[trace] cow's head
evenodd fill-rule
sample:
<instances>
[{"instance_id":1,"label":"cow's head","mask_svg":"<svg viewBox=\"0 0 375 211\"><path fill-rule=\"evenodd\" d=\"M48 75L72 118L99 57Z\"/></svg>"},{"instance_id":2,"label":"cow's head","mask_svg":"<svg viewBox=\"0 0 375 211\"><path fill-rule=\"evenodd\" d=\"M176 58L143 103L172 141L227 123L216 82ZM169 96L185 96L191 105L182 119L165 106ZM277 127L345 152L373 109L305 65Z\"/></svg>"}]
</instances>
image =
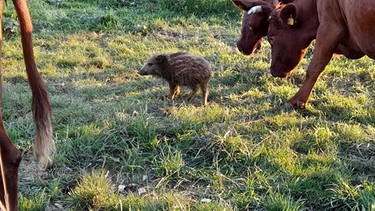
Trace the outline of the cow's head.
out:
<instances>
[{"instance_id":1,"label":"cow's head","mask_svg":"<svg viewBox=\"0 0 375 211\"><path fill-rule=\"evenodd\" d=\"M315 37L318 24L317 18L312 15L309 18L309 11L299 11L298 6L293 3L285 4L281 3L273 10L269 18L268 39L272 49L272 53L271 74L275 77L286 77L290 76L291 72L300 62L305 54L307 48Z\"/></svg>"},{"instance_id":2,"label":"cow's head","mask_svg":"<svg viewBox=\"0 0 375 211\"><path fill-rule=\"evenodd\" d=\"M273 0L260 0L256 1L252 0L232 0L235 6L236 6L245 12L242 19L242 24L241 35L237 42L237 47L239 51L245 55L249 55L260 48L262 37L267 35L268 27L268 18L271 12L274 8Z\"/></svg>"}]
</instances>

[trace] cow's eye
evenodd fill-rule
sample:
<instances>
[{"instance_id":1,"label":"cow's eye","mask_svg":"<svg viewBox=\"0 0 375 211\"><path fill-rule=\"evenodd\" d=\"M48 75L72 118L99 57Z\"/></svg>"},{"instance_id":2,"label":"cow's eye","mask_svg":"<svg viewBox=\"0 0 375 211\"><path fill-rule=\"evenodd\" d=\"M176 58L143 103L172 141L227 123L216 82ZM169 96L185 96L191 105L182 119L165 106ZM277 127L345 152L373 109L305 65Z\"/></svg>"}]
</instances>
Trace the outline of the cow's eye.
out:
<instances>
[{"instance_id":1,"label":"cow's eye","mask_svg":"<svg viewBox=\"0 0 375 211\"><path fill-rule=\"evenodd\" d=\"M146 65L151 66L153 65L153 63L149 63Z\"/></svg>"},{"instance_id":2,"label":"cow's eye","mask_svg":"<svg viewBox=\"0 0 375 211\"><path fill-rule=\"evenodd\" d=\"M253 29L249 24L248 29L251 31L253 31Z\"/></svg>"}]
</instances>

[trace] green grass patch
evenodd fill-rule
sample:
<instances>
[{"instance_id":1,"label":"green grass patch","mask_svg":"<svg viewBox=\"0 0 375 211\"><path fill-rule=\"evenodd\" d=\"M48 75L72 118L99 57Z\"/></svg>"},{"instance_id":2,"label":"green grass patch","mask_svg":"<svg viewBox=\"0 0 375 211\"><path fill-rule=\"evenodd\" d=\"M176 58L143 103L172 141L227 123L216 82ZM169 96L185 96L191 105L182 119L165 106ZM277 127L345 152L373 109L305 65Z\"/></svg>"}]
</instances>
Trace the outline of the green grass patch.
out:
<instances>
[{"instance_id":1,"label":"green grass patch","mask_svg":"<svg viewBox=\"0 0 375 211\"><path fill-rule=\"evenodd\" d=\"M281 106L297 92L305 77L305 71L312 55L313 46L289 79L273 78L268 72L270 61L270 46L265 40L261 52L246 57L236 50L236 41L240 33L241 12L229 1L186 0L120 1L35 0L29 2L34 25L34 49L39 71L47 87L53 110L53 123L57 152L53 166L45 172L38 171L32 156L32 141L35 131L30 107L31 95L27 81L13 6L9 3L4 9L4 26L8 26L3 42L3 116L8 134L21 150L24 158L20 168L19 204L20 210L373 210L375 206L375 159L374 61L366 57L358 60L349 60L343 57L332 59L316 85L309 106L303 110L286 110ZM188 103L187 96L190 89L182 88L181 95L173 101L167 99L169 88L165 81L152 77L140 77L137 72L152 54L185 51L205 57L213 66L213 76L209 84L209 104L202 108L200 92Z\"/></svg>"}]
</instances>

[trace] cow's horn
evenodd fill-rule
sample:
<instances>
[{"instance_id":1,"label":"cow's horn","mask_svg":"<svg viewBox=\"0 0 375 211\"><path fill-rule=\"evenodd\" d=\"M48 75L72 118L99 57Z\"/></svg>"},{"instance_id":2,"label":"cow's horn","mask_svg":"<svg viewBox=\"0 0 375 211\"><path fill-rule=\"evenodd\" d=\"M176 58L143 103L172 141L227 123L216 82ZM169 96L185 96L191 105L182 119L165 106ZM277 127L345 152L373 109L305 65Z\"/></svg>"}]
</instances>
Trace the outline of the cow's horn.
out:
<instances>
[{"instance_id":1,"label":"cow's horn","mask_svg":"<svg viewBox=\"0 0 375 211\"><path fill-rule=\"evenodd\" d=\"M291 14L290 16L287 20L287 24L291 26L293 26L295 22L294 18L293 18Z\"/></svg>"},{"instance_id":2,"label":"cow's horn","mask_svg":"<svg viewBox=\"0 0 375 211\"><path fill-rule=\"evenodd\" d=\"M251 8L248 12L249 15L253 13L257 13L262 12L262 7L258 5L259 6L255 6Z\"/></svg>"}]
</instances>

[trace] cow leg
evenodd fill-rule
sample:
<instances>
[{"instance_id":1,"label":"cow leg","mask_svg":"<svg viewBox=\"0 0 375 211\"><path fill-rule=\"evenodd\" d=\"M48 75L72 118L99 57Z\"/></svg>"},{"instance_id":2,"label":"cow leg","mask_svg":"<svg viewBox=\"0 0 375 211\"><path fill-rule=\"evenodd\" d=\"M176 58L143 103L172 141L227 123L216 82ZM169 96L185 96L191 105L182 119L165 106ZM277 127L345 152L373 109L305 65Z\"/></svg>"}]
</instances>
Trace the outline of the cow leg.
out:
<instances>
[{"instance_id":1,"label":"cow leg","mask_svg":"<svg viewBox=\"0 0 375 211\"><path fill-rule=\"evenodd\" d=\"M18 189L18 174L19 166L21 159L21 153L13 144L3 128L0 131L0 169L1 167L0 199L3 209L9 211L18 210L17 205L18 207L18 195L17 197Z\"/></svg>"},{"instance_id":2,"label":"cow leg","mask_svg":"<svg viewBox=\"0 0 375 211\"><path fill-rule=\"evenodd\" d=\"M339 27L327 24L323 25L322 23L318 30L316 39L316 43L313 56L306 73L306 78L302 86L296 94L291 99L287 101L287 104L299 108L304 108L307 104L312 92L312 90L317 80L321 74L325 67L329 62L332 57L335 50L341 38L343 33L340 29L334 29Z\"/></svg>"},{"instance_id":3,"label":"cow leg","mask_svg":"<svg viewBox=\"0 0 375 211\"><path fill-rule=\"evenodd\" d=\"M5 211L14 211L18 210L18 195L17 197L18 189L18 172L19 166L21 159L21 155L20 151L16 148L10 139L5 131L5 128L3 123L2 114L2 69L1 65L2 33L2 27L1 23L2 17L3 2L0 0L0 170L1 174L0 181L0 209Z\"/></svg>"}]
</instances>

